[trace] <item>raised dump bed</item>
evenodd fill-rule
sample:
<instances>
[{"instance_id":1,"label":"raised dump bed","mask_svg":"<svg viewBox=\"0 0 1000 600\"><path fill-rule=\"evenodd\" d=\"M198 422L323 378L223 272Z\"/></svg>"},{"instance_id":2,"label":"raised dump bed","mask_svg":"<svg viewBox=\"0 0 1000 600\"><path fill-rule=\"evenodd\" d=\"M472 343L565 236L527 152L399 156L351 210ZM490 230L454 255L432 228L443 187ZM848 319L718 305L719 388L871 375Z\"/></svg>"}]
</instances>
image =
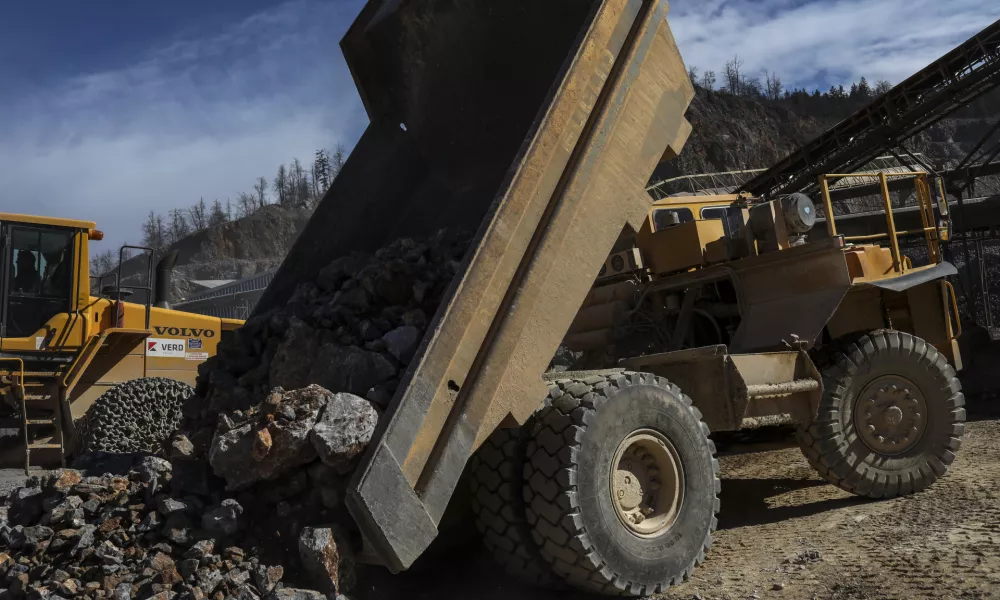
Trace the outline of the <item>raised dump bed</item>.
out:
<instances>
[{"instance_id":1,"label":"raised dump bed","mask_svg":"<svg viewBox=\"0 0 1000 600\"><path fill-rule=\"evenodd\" d=\"M322 266L353 251L372 252L397 238L427 236L443 227L476 232L464 264L439 309L354 480L347 502L373 551L394 572L409 567L437 535L437 527L469 457L498 426L524 422L547 396L542 376L619 234L628 223L638 231L650 205L644 187L657 162L677 156L691 129L683 115L694 93L666 20L665 0L424 0L420 1L370 0L341 43L371 123L257 306L258 313L285 302L298 283L314 280Z\"/></svg>"}]
</instances>

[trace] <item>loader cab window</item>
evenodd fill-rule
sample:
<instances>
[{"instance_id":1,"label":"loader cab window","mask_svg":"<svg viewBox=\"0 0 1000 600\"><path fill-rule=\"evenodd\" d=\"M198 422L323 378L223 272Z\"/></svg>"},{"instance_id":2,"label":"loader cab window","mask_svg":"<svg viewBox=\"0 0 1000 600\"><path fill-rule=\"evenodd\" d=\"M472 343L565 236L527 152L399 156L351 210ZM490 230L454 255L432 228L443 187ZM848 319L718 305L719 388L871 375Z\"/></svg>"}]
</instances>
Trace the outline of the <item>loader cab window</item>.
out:
<instances>
[{"instance_id":1,"label":"loader cab window","mask_svg":"<svg viewBox=\"0 0 1000 600\"><path fill-rule=\"evenodd\" d=\"M71 295L72 232L54 229L36 228L27 226L9 225L4 232L8 240L8 263L5 270L6 305L3 317L7 337L25 337L38 332L54 315L69 312Z\"/></svg>"},{"instance_id":2,"label":"loader cab window","mask_svg":"<svg viewBox=\"0 0 1000 600\"><path fill-rule=\"evenodd\" d=\"M692 211L688 208L673 208L669 209L663 209L655 210L653 214L653 221L657 232L679 224L693 221L694 217Z\"/></svg>"}]
</instances>

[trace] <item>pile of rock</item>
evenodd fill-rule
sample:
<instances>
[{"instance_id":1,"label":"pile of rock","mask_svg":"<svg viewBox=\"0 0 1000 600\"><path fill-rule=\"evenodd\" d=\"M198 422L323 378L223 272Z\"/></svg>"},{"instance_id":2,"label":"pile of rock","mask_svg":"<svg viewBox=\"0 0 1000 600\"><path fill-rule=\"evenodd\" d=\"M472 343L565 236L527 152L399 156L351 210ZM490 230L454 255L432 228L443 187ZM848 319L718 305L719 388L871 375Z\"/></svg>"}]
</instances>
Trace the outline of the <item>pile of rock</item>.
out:
<instances>
[{"instance_id":1,"label":"pile of rock","mask_svg":"<svg viewBox=\"0 0 1000 600\"><path fill-rule=\"evenodd\" d=\"M127 600L132 598L179 599L323 599L323 593L283 586L284 567L265 563L244 549L252 530L239 503L229 498L210 505L211 499L187 494L182 486L174 486L171 463L149 455L127 476L84 477L80 471L64 470L30 481L11 496L6 522L0 526L0 579L12 598L109 598ZM333 594L340 580L338 570L342 556L328 553L335 533L328 528L303 533L303 555L313 559L312 572L325 571Z\"/></svg>"},{"instance_id":2,"label":"pile of rock","mask_svg":"<svg viewBox=\"0 0 1000 600\"><path fill-rule=\"evenodd\" d=\"M285 305L253 317L229 339L220 344L219 355L201 366L196 398L185 407L186 426L196 447L206 451L220 414L240 420L243 413L266 398L273 389L296 390L315 384L335 393L347 392L367 399L380 408L386 408L399 384L400 376L414 356L425 329L454 278L468 246L469 236L443 231L428 240L400 239L370 256L353 254L337 259L320 271L317 281L300 284Z\"/></svg>"},{"instance_id":3,"label":"pile of rock","mask_svg":"<svg viewBox=\"0 0 1000 600\"><path fill-rule=\"evenodd\" d=\"M301 284L284 306L253 318L220 345L218 356L202 365L195 394L183 404L183 426L162 450L171 462L151 457L137 464L122 464L123 456L103 453L86 455L76 464L91 473L118 472L127 476L82 477L71 470L18 490L12 500L10 525L3 530L3 575L15 594L68 598L81 590L90 597L225 598L311 598L315 592L281 587L280 579L306 582L330 598L349 590L353 577L353 549L360 544L358 532L342 502L349 478L416 351L430 320L460 267L470 238L443 232L427 240L400 239L371 256L349 255L323 268L316 282ZM95 441L90 449L118 451Z\"/></svg>"}]
</instances>

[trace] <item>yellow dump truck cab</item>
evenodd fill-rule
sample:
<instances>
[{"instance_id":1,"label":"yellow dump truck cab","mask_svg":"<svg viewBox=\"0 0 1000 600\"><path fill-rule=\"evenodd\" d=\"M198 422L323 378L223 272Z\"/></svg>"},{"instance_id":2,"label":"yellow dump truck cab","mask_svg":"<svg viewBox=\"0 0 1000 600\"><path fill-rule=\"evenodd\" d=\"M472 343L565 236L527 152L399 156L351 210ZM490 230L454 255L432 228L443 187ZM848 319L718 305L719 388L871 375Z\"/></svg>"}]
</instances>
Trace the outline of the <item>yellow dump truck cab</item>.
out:
<instances>
[{"instance_id":1,"label":"yellow dump truck cab","mask_svg":"<svg viewBox=\"0 0 1000 600\"><path fill-rule=\"evenodd\" d=\"M89 266L89 242L104 238L93 222L67 219L0 213L0 375L3 400L0 417L6 419L6 429L19 431L26 461L34 444L40 450L58 450L59 456L72 450L74 424L103 393L119 384L144 378L163 378L194 386L198 366L214 354L224 331L238 328L243 322L181 312L128 301L129 290L113 287L102 295L93 296Z\"/></svg>"}]
</instances>

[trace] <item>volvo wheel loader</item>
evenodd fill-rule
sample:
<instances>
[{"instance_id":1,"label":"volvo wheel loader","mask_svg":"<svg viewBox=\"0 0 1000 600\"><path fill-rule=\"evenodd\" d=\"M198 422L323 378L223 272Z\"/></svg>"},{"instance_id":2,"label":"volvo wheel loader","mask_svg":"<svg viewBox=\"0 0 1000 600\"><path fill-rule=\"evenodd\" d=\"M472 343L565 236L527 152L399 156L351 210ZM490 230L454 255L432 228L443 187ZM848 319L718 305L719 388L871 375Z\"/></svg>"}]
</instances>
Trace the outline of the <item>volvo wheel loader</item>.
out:
<instances>
[{"instance_id":1,"label":"volvo wheel loader","mask_svg":"<svg viewBox=\"0 0 1000 600\"><path fill-rule=\"evenodd\" d=\"M409 568L433 540L464 470L473 482L475 510L487 544L508 571L524 579L616 595L646 595L683 581L707 555L719 510L720 478L710 431L739 429L748 417L779 414L794 418L806 457L829 481L861 495L887 497L919 491L944 473L960 445L964 415L955 369L960 366L946 262L913 269L896 249L847 241L833 229L825 239L810 239L816 208L810 198L731 198L719 203L718 219L659 216L644 189L656 165L679 154L691 129L684 116L694 91L666 20L665 0L369 0L340 44L371 122L259 302L257 314L284 303L299 283L314 280L324 264L355 251L372 253L397 238L426 236L443 227L476 231L474 241L351 482L346 502L365 539L365 557L397 572ZM586 371L547 372L559 346L583 352Z\"/></svg>"},{"instance_id":2,"label":"volvo wheel loader","mask_svg":"<svg viewBox=\"0 0 1000 600\"><path fill-rule=\"evenodd\" d=\"M139 421L161 419L157 402L163 394L181 394L195 382L198 366L214 354L222 333L239 327L243 323L166 309L171 254L157 266L155 308L152 286L126 288L116 285L121 276L121 263L112 285L93 296L89 271L89 243L104 238L93 222L2 213L0 217L0 292L0 389L0 424L5 433L0 465L51 466L63 463L79 443L78 425L99 398L129 382L129 393L138 404L106 407L114 413ZM151 250L145 248L123 247L147 252L146 282L153 281ZM143 304L124 300L135 292L144 294Z\"/></svg>"}]
</instances>

